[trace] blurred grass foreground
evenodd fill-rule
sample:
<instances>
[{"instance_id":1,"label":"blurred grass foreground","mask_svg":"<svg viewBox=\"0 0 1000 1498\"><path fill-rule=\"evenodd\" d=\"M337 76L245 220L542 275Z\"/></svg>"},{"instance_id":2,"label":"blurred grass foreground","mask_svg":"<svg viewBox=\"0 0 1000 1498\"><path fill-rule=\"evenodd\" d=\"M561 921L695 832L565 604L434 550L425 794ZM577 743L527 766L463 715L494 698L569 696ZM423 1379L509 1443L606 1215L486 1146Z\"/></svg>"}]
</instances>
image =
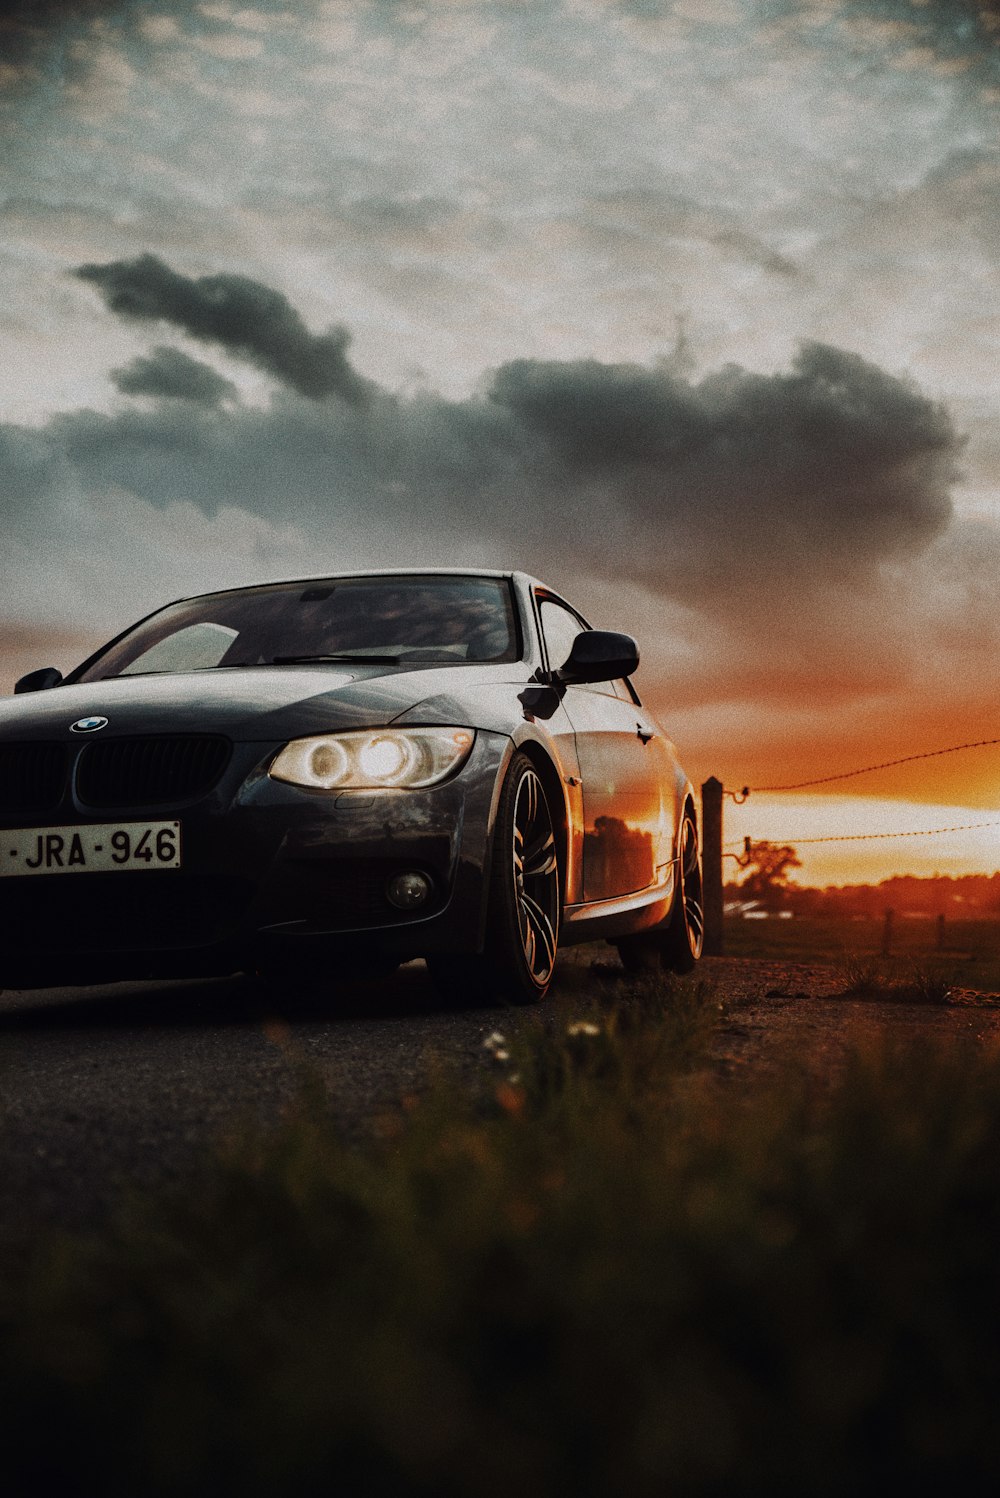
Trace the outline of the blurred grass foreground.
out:
<instances>
[{"instance_id":1,"label":"blurred grass foreground","mask_svg":"<svg viewBox=\"0 0 1000 1498\"><path fill-rule=\"evenodd\" d=\"M1000 1306L1000 1056L980 1050L885 1050L856 1056L840 1079L821 1088L795 1072L748 1089L725 1082L704 1063L719 1007L704 984L642 978L575 1012L533 1019L487 1040L479 1091L444 1078L363 1150L339 1144L320 1088L311 1083L281 1129L234 1140L180 1189L134 1197L101 1234L51 1239L0 1284L0 1416L4 1491L119 1494L480 1495L865 1494L903 1483L913 1493L996 1491L1000 1470L997 1412Z\"/></svg>"}]
</instances>

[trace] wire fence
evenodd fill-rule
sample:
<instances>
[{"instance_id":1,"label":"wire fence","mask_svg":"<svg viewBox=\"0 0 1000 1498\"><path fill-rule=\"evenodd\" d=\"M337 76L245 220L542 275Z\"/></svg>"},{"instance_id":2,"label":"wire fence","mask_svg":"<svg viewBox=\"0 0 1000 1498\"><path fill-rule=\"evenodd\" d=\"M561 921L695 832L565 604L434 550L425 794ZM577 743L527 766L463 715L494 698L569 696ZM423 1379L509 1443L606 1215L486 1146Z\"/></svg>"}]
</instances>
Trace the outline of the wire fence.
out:
<instances>
[{"instance_id":1,"label":"wire fence","mask_svg":"<svg viewBox=\"0 0 1000 1498\"><path fill-rule=\"evenodd\" d=\"M751 787L745 786L739 792L725 791L737 804L741 804L751 795L790 792L841 781L910 763L936 758L959 752L1000 745L1000 737L967 742L898 757L885 761L795 783ZM772 839L768 841L797 846L839 842L857 842L901 838L933 836L984 829L1000 826L1000 819L960 825L912 830ZM728 843L729 848L741 845Z\"/></svg>"},{"instance_id":2,"label":"wire fence","mask_svg":"<svg viewBox=\"0 0 1000 1498\"><path fill-rule=\"evenodd\" d=\"M792 791L843 780L908 763L934 758L966 750L1000 745L1000 737L963 743L903 756L886 761L796 783L756 787L744 787L742 795Z\"/></svg>"},{"instance_id":3,"label":"wire fence","mask_svg":"<svg viewBox=\"0 0 1000 1498\"><path fill-rule=\"evenodd\" d=\"M719 955L724 951L723 921L725 898L723 870L724 860L731 859L743 870L754 862L754 842L793 852L801 847L825 844L852 844L909 838L926 838L1000 828L1000 817L973 822L923 828L761 839L743 838L741 843L723 843L723 806L726 796L740 806L749 796L799 791L844 781L900 766L966 751L1000 746L1000 738L987 738L899 756L891 759L802 781L729 790L715 776L702 785L704 910L706 954ZM742 846L742 855L729 850ZM884 947L888 951L888 927Z\"/></svg>"},{"instance_id":4,"label":"wire fence","mask_svg":"<svg viewBox=\"0 0 1000 1498\"><path fill-rule=\"evenodd\" d=\"M768 839L769 842L799 845L839 842L853 842L886 839L928 836L987 828L1000 827L1000 820L995 820L940 828L896 831L860 834L830 835L815 837L791 837L787 839ZM745 847L746 839L739 843L727 843L725 848Z\"/></svg>"}]
</instances>

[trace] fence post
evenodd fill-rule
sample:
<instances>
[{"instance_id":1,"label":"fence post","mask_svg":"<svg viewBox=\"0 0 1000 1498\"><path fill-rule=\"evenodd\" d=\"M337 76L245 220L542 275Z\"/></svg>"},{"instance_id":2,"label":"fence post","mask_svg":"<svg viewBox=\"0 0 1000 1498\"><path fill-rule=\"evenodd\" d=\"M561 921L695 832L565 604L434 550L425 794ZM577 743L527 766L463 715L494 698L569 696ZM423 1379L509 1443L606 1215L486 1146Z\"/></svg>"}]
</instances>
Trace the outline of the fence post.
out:
<instances>
[{"instance_id":1,"label":"fence post","mask_svg":"<svg viewBox=\"0 0 1000 1498\"><path fill-rule=\"evenodd\" d=\"M724 949L723 920L723 828L722 824L723 784L716 777L712 777L702 784L702 817L703 885L705 916L705 932L704 951L706 955L721 956Z\"/></svg>"},{"instance_id":2,"label":"fence post","mask_svg":"<svg viewBox=\"0 0 1000 1498\"><path fill-rule=\"evenodd\" d=\"M895 911L891 908L885 909L881 949L881 956L886 957L891 956Z\"/></svg>"}]
</instances>

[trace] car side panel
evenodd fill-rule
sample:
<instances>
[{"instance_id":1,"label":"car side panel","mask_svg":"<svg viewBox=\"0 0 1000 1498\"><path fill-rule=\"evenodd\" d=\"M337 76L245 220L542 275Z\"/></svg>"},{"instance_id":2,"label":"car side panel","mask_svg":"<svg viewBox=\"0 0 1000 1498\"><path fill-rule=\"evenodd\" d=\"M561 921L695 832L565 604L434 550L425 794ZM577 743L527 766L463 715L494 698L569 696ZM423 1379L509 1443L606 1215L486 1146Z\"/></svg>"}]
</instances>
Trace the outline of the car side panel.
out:
<instances>
[{"instance_id":1,"label":"car side panel","mask_svg":"<svg viewBox=\"0 0 1000 1498\"><path fill-rule=\"evenodd\" d=\"M583 898L589 902L631 895L658 883L658 870L671 861L669 818L665 817L663 736L643 711L617 697L609 686L567 688L564 705L575 729L582 776L585 817Z\"/></svg>"}]
</instances>

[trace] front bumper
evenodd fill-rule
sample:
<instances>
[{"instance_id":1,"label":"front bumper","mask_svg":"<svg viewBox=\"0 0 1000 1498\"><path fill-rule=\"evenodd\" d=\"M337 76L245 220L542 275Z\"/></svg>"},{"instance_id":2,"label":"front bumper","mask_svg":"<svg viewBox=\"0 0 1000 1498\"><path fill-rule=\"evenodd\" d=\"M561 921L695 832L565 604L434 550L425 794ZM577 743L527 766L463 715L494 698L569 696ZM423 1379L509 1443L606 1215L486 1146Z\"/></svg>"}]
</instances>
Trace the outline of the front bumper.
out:
<instances>
[{"instance_id":1,"label":"front bumper","mask_svg":"<svg viewBox=\"0 0 1000 1498\"><path fill-rule=\"evenodd\" d=\"M317 793L270 780L266 769L281 744L237 744L223 778L210 795L187 805L128 806L94 813L79 803L72 785L64 801L31 827L177 818L182 823L183 863L181 870L59 874L0 879L0 987L56 986L128 978L221 973L264 966L279 970L373 952L402 960L434 952L481 950L493 822L498 791L512 743L505 735L479 731L469 759L451 780L423 790ZM429 875L433 892L425 905L410 913L393 908L384 891L393 875L410 869Z\"/></svg>"}]
</instances>

